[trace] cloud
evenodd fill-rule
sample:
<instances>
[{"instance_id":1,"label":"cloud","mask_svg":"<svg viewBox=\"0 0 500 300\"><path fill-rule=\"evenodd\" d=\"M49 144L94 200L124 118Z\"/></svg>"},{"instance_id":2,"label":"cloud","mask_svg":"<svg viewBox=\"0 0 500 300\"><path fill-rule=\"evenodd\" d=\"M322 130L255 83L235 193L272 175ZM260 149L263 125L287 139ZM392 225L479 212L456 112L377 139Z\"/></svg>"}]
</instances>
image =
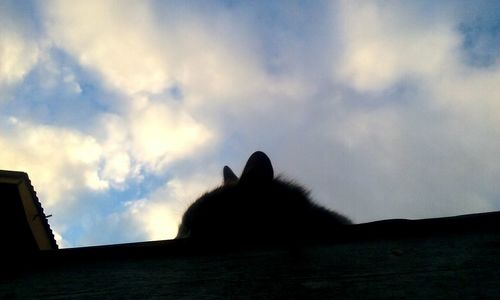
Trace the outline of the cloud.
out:
<instances>
[{"instance_id":1,"label":"cloud","mask_svg":"<svg viewBox=\"0 0 500 300\"><path fill-rule=\"evenodd\" d=\"M335 68L332 86L324 88L309 101L311 122L293 130L285 130L279 145L275 144L269 148L285 157L275 159L289 175L312 189L314 197L323 204L346 213L358 223L387 218L425 218L495 210L500 208L497 180L500 161L496 153L500 150L498 95L499 65L478 66L468 64L464 57L463 35L458 29L464 14L453 15L439 8L429 8L434 14L426 14L417 6L401 6L393 2L374 2L359 4L341 2L334 16L339 18L333 34L340 39L333 47L341 47L340 56L329 61ZM326 53L338 53L337 49L326 48Z\"/></svg>"},{"instance_id":2,"label":"cloud","mask_svg":"<svg viewBox=\"0 0 500 300\"><path fill-rule=\"evenodd\" d=\"M180 210L170 212L178 204L174 202L165 203L156 200L162 195L152 196L154 201L144 200L129 201L131 196L112 200L116 202L114 212L103 212L98 210L104 206L112 205L106 194L118 190L124 191L130 188L131 184L142 182L145 176L165 174L171 165L196 154L200 155L200 149L209 149L209 142L213 142L214 138L212 132L194 120L180 108L173 107L163 102L155 102L143 97L134 107L123 108L123 115L106 113L99 116L98 131L94 134L89 133L85 134L74 129L31 123L11 118L0 131L0 146L3 155L0 159L1 168L21 170L28 172L46 209L50 210L55 216L51 222L54 228L61 236L61 242L65 245L76 246L114 242L140 241L146 238L153 239L160 236L164 238L170 237L177 226ZM168 186L162 191L179 201L182 194L177 183L169 181ZM84 232L65 237L76 229L81 227ZM97 229L101 224L106 230ZM103 198L100 202L93 198ZM118 208L125 202L123 209ZM151 183L143 182L145 186Z\"/></svg>"},{"instance_id":3,"label":"cloud","mask_svg":"<svg viewBox=\"0 0 500 300\"><path fill-rule=\"evenodd\" d=\"M433 217L494 210L499 204L495 199L495 181L499 175L497 166L500 162L495 153L498 149L498 144L481 129L481 124L469 123L469 129L462 126L457 116L443 115L433 116L432 110L418 111L415 105L398 109L382 109L360 114L350 114L342 121L332 123L329 129L337 134L326 147L336 149L333 162L328 164L336 180L329 188L325 186L318 188L323 195L333 195L350 204L347 208L358 221L364 221L397 217L418 218Z\"/></svg>"},{"instance_id":4,"label":"cloud","mask_svg":"<svg viewBox=\"0 0 500 300\"><path fill-rule=\"evenodd\" d=\"M70 4L65 1L52 1L45 6L45 24L49 36L55 43L59 47L71 54L84 66L99 72L109 86L129 94L144 92L157 93L166 88L171 82L166 71L169 67L165 62L160 48L156 47L155 40L158 36L151 21L153 19L147 2L95 1L80 1Z\"/></svg>"},{"instance_id":5,"label":"cloud","mask_svg":"<svg viewBox=\"0 0 500 300\"><path fill-rule=\"evenodd\" d=\"M10 32L4 29L0 29L0 84L13 84L23 79L37 61L39 53L38 46L37 44L31 41L27 41L15 32Z\"/></svg>"},{"instance_id":6,"label":"cloud","mask_svg":"<svg viewBox=\"0 0 500 300\"><path fill-rule=\"evenodd\" d=\"M173 238L183 209L202 192L218 183L221 165L242 166L252 151L262 149L270 155L276 170L308 186L320 203L349 215L359 222L392 217L418 218L499 209L498 196L500 121L498 96L499 68L487 33L476 33L472 15L480 15L481 9L471 11L456 4L377 2L364 3L334 2L330 11L321 4L255 4L190 3L117 1L51 1L38 6L42 10L39 21L44 27L34 31L27 19L0 18L9 30L0 28L0 83L20 86L1 114L0 140L2 168L27 169L42 197L54 211L55 228L65 245L82 245ZM470 63L470 55L479 53L486 63ZM19 16L12 7L6 15Z\"/></svg>"},{"instance_id":7,"label":"cloud","mask_svg":"<svg viewBox=\"0 0 500 300\"><path fill-rule=\"evenodd\" d=\"M65 248L69 248L73 246L68 242L68 241L63 238L61 234L60 234L52 228L51 228L54 235L54 237L59 248L60 249Z\"/></svg>"},{"instance_id":8,"label":"cloud","mask_svg":"<svg viewBox=\"0 0 500 300\"><path fill-rule=\"evenodd\" d=\"M307 88L296 78L276 75L272 75L265 70L266 59L254 32L251 14L237 9L232 10L213 4L218 8L210 10L218 17L209 17L195 4L184 6L132 1L125 3L121 1L88 1L71 4L65 1L51 1L45 10L45 22L48 34L57 46L76 58L85 67L98 73L109 88L131 96L149 94L161 94L173 89L179 91L183 101L190 106L207 108L207 102L216 107L224 106L229 102L244 103L238 99L254 96L247 104L266 105L267 101L260 100L259 96L264 92L270 94L299 94ZM92 22L88 22L88 17L92 16Z\"/></svg>"},{"instance_id":9,"label":"cloud","mask_svg":"<svg viewBox=\"0 0 500 300\"><path fill-rule=\"evenodd\" d=\"M221 179L213 167L207 167L201 172L183 176L177 176L170 179L143 198L131 200L123 203L120 208L108 215L94 217L92 221L87 223L87 227L83 235L75 244L88 245L129 242L136 241L171 239L175 238L180 220L185 209L196 199L208 190L220 184Z\"/></svg>"},{"instance_id":10,"label":"cloud","mask_svg":"<svg viewBox=\"0 0 500 300\"><path fill-rule=\"evenodd\" d=\"M490 128L497 128L500 121L500 103L497 96L500 92L500 88L498 84L500 77L500 67L498 64L487 68L476 68L473 66L468 66L463 64L459 64L448 73L439 78L425 82L425 87L431 91L434 95L434 104L437 109L450 111L462 119L466 119L472 121L481 126L493 126ZM498 129L493 131L498 133Z\"/></svg>"},{"instance_id":11,"label":"cloud","mask_svg":"<svg viewBox=\"0 0 500 300\"><path fill-rule=\"evenodd\" d=\"M131 175L138 175L138 172L162 172L170 163L193 155L202 149L206 150L210 143L215 140L214 132L199 122L195 120L183 109L162 101L153 101L143 97L135 102L134 106L124 109L121 115L115 114L103 114L100 118L98 136L105 150L105 164L103 174L110 178L114 178L116 183L123 183L126 178Z\"/></svg>"},{"instance_id":12,"label":"cloud","mask_svg":"<svg viewBox=\"0 0 500 300\"><path fill-rule=\"evenodd\" d=\"M0 89L4 89L9 86L21 81L36 63L39 57L40 48L37 41L32 33L33 29L32 21L22 12L15 9L15 3L3 2L0 6Z\"/></svg>"},{"instance_id":13,"label":"cloud","mask_svg":"<svg viewBox=\"0 0 500 300\"><path fill-rule=\"evenodd\" d=\"M173 22L163 17L163 23L154 22L157 16L151 2L89 1L70 4L65 1L52 1L45 11L47 28L49 35L56 45L76 57L82 65L98 72L103 78L109 87L131 95L139 93L160 93L166 89L177 85L199 95L221 96L241 89L240 82L245 81L249 84L260 81L259 76L252 76L256 70L247 52L244 56L227 37L222 35L223 26L213 27L204 20L192 12L177 9L181 17L175 16L176 12L170 12L170 6L161 12L172 17ZM91 15L92 22L87 21Z\"/></svg>"},{"instance_id":14,"label":"cloud","mask_svg":"<svg viewBox=\"0 0 500 300\"><path fill-rule=\"evenodd\" d=\"M131 218L129 221L136 224L145 231L148 240L171 239L176 236L178 227L184 210L196 199L200 197L203 193L220 184L222 178L218 178L219 172L206 172L192 175L188 178L180 178L178 177L168 181L165 185L153 192L148 198L130 202L126 204L126 210Z\"/></svg>"},{"instance_id":15,"label":"cloud","mask_svg":"<svg viewBox=\"0 0 500 300\"><path fill-rule=\"evenodd\" d=\"M149 169L156 170L161 169L167 164L180 158L188 156L194 153L212 139L212 133L183 111L174 109L163 103L151 103L143 108L133 111L129 118L132 142L132 151L137 160L144 162Z\"/></svg>"},{"instance_id":16,"label":"cloud","mask_svg":"<svg viewBox=\"0 0 500 300\"><path fill-rule=\"evenodd\" d=\"M13 117L2 123L0 129L0 148L2 152L0 163L4 169L27 171L46 208L52 209L62 201L68 201L75 200L76 193L82 189L101 190L108 188L108 182L102 179L99 174L99 165L102 155L102 149L94 138L74 130L19 121Z\"/></svg>"},{"instance_id":17,"label":"cloud","mask_svg":"<svg viewBox=\"0 0 500 300\"><path fill-rule=\"evenodd\" d=\"M439 75L456 56L455 50L459 44L459 37L450 25L450 20L445 14L435 18L423 16L423 11L416 5L402 5L396 1L383 4L379 2L369 2L357 3L342 1L340 5L338 31L341 41L342 53L335 71L337 77L345 83L360 91L375 92L383 90L405 79L414 77L419 78Z\"/></svg>"}]
</instances>

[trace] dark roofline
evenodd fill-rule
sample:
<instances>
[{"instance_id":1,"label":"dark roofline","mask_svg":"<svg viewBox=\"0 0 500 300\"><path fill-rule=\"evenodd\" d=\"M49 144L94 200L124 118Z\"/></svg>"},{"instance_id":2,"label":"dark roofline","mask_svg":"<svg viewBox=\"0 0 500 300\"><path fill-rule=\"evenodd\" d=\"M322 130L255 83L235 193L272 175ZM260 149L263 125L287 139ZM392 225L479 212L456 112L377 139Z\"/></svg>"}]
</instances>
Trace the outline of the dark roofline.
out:
<instances>
[{"instance_id":1,"label":"dark roofline","mask_svg":"<svg viewBox=\"0 0 500 300\"><path fill-rule=\"evenodd\" d=\"M198 243L185 239L66 249L51 251L38 251L12 264L2 281L0 269L0 294L8 298L121 298L125 297L134 298L222 298L240 297L249 298L368 298L373 299L398 298L419 299L450 298L495 299L500 292L498 280L500 274L499 245L500 212L443 218L414 220L388 220L341 227L335 238L312 245L270 245L260 249L253 246L241 248L218 248L217 243Z\"/></svg>"},{"instance_id":2,"label":"dark roofline","mask_svg":"<svg viewBox=\"0 0 500 300\"><path fill-rule=\"evenodd\" d=\"M53 233L43 209L43 208L32 185L27 173L19 171L0 170L0 182L15 184L19 186L22 185L26 188L32 201L35 206L36 211L44 230L46 233L51 249L59 249ZM29 224L31 229L32 224Z\"/></svg>"},{"instance_id":3,"label":"dark roofline","mask_svg":"<svg viewBox=\"0 0 500 300\"><path fill-rule=\"evenodd\" d=\"M344 225L330 237L317 241L304 242L304 245L330 245L346 243L369 242L389 240L402 240L414 238L430 239L445 236L450 237L468 235L476 235L499 232L500 224L500 211L463 215L451 217L412 220L402 219L392 219L352 225ZM191 255L239 251L245 251L272 248L288 247L290 245L276 244L269 244L263 245L224 243L210 242L187 239L179 239L175 240L163 240L155 241L68 248L55 251L40 251L39 262L44 261L48 263L60 263L108 260L126 260L131 259Z\"/></svg>"}]
</instances>

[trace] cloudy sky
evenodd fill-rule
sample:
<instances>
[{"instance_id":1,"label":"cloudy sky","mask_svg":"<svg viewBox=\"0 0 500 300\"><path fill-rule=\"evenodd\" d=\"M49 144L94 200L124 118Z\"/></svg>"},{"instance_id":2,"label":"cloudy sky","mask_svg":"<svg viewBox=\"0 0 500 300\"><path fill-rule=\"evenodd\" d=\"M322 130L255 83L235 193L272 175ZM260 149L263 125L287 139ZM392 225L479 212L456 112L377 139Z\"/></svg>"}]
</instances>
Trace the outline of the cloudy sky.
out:
<instances>
[{"instance_id":1,"label":"cloudy sky","mask_svg":"<svg viewBox=\"0 0 500 300\"><path fill-rule=\"evenodd\" d=\"M219 184L225 163L240 173L248 156L255 150L264 150L272 159L276 171L309 187L315 200L360 222L391 218L424 218L500 210L500 3L496 1L264 1L30 1L0 0L0 169L27 171L32 181L61 246L72 247L174 238L182 211L203 192Z\"/></svg>"}]
</instances>

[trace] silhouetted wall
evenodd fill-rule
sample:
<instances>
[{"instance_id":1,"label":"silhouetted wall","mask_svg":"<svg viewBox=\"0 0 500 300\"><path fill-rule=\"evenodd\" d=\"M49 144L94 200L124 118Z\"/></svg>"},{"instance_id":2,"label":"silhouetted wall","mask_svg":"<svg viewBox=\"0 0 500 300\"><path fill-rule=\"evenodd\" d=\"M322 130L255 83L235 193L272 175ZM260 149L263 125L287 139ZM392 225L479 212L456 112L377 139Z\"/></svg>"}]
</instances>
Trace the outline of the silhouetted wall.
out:
<instances>
[{"instance_id":1,"label":"silhouetted wall","mask_svg":"<svg viewBox=\"0 0 500 300\"><path fill-rule=\"evenodd\" d=\"M207 244L196 244L188 240L180 240L45 251L40 252L24 265L20 265L16 273L2 280L0 286L0 298L96 298L145 298L152 297L176 299L274 299L278 298L289 299L496 299L500 293L500 212L478 215L416 221L392 220L349 226L334 240L308 245L230 248Z\"/></svg>"}]
</instances>

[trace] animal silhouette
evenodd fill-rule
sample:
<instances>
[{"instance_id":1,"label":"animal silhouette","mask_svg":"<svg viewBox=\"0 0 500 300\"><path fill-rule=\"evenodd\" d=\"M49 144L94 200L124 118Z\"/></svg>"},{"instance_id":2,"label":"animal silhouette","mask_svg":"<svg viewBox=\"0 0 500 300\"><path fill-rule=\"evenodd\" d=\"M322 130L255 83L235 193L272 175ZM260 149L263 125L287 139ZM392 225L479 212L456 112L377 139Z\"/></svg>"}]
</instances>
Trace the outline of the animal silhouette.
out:
<instances>
[{"instance_id":1,"label":"animal silhouette","mask_svg":"<svg viewBox=\"0 0 500 300\"><path fill-rule=\"evenodd\" d=\"M223 170L223 185L205 194L195 201L185 212L176 238L185 238L217 240L231 242L253 241L295 241L316 239L331 235L340 226L351 223L349 219L337 213L315 204L309 197L309 193L299 185L281 178L275 178L271 161L265 153L258 151L251 155L246 164L240 178L226 165Z\"/></svg>"}]
</instances>

